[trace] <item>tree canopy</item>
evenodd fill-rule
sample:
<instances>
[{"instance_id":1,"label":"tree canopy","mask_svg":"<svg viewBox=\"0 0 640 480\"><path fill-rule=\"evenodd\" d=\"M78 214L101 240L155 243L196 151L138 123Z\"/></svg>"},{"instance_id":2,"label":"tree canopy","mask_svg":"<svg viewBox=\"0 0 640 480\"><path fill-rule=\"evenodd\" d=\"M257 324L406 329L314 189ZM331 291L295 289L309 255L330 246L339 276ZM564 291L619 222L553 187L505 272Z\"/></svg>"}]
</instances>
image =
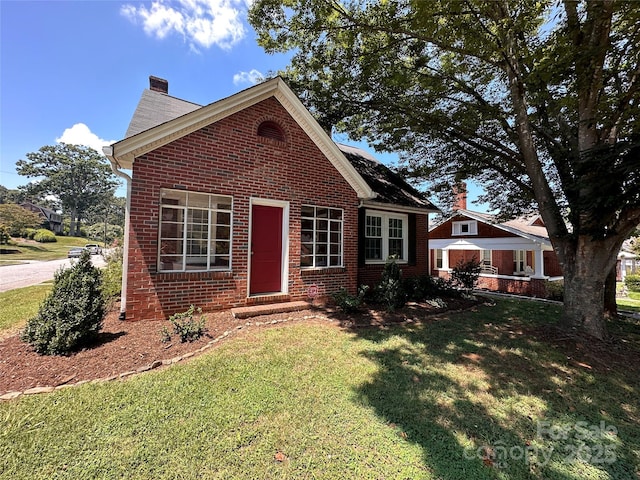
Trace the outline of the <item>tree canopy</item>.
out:
<instances>
[{"instance_id":1,"label":"tree canopy","mask_svg":"<svg viewBox=\"0 0 640 480\"><path fill-rule=\"evenodd\" d=\"M0 226L6 227L9 233L14 236L19 236L26 228L37 228L42 226L44 220L40 215L29 210L17 204L8 203L4 204L0 204Z\"/></svg>"},{"instance_id":2,"label":"tree canopy","mask_svg":"<svg viewBox=\"0 0 640 480\"><path fill-rule=\"evenodd\" d=\"M18 173L24 176L37 179L22 188L30 195L41 196L51 195L58 199L65 214L71 216L71 235L78 235L81 221L87 211L93 206L105 203L107 199L112 198L117 183L106 160L100 153L89 147L62 143L51 146L43 146L36 152L26 154L27 160L19 160L16 164Z\"/></svg>"},{"instance_id":3,"label":"tree canopy","mask_svg":"<svg viewBox=\"0 0 640 480\"><path fill-rule=\"evenodd\" d=\"M407 173L430 184L432 191L445 199L460 180L475 179L487 192L482 198L506 217L536 210L540 211L565 274L565 323L601 338L606 334L603 314L605 277L615 269L615 256L623 241L640 220L640 134L638 112L640 96L640 4L634 2L570 0L559 1L457 0L401 0L372 2L364 0L256 0L249 17L266 52L295 51L289 68L281 73L325 128L348 133L353 139L365 138L379 150L402 151Z\"/></svg>"}]
</instances>

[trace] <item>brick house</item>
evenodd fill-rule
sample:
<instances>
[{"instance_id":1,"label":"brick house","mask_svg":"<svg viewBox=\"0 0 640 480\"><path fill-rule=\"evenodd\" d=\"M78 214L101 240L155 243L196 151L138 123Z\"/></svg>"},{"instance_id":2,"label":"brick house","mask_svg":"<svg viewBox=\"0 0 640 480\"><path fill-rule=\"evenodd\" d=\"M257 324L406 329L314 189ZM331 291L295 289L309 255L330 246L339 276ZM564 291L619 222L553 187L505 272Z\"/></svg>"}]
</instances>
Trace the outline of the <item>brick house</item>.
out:
<instances>
[{"instance_id":1,"label":"brick house","mask_svg":"<svg viewBox=\"0 0 640 480\"><path fill-rule=\"evenodd\" d=\"M546 281L562 281L562 271L543 222L539 215L502 222L496 220L494 215L466 210L466 193L458 194L454 214L430 229L429 236L431 274L435 276L448 277L452 267L461 262L469 261L474 258L480 262L482 267L478 287L489 290L539 297L546 296Z\"/></svg>"},{"instance_id":2,"label":"brick house","mask_svg":"<svg viewBox=\"0 0 640 480\"><path fill-rule=\"evenodd\" d=\"M311 294L326 297L343 287L354 294L359 284L377 282L387 256L396 254L406 277L428 272L428 214L437 210L426 198L396 174L360 149L334 143L281 78L275 78L203 107L168 95L168 82L150 76L150 88L144 91L124 139L103 149L118 175L128 178L128 205L121 318L134 320L161 318L194 305L210 310L308 299ZM131 170L131 178L119 169Z\"/></svg>"}]
</instances>

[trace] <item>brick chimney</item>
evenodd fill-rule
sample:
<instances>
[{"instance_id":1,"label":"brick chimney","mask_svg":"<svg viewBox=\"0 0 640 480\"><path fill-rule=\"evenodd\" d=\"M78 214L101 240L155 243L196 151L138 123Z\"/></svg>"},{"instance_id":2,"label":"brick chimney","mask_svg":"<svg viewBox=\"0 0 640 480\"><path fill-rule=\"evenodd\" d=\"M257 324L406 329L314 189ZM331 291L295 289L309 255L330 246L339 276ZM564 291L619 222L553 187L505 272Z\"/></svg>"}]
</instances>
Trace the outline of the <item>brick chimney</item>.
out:
<instances>
[{"instance_id":1,"label":"brick chimney","mask_svg":"<svg viewBox=\"0 0 640 480\"><path fill-rule=\"evenodd\" d=\"M454 200L453 209L454 211L461 210L466 210L467 206L467 192L466 183L462 181L457 184L453 187Z\"/></svg>"},{"instance_id":2,"label":"brick chimney","mask_svg":"<svg viewBox=\"0 0 640 480\"><path fill-rule=\"evenodd\" d=\"M157 77L153 76L149 76L150 90L158 92L165 94L168 94L168 81L164 79Z\"/></svg>"}]
</instances>

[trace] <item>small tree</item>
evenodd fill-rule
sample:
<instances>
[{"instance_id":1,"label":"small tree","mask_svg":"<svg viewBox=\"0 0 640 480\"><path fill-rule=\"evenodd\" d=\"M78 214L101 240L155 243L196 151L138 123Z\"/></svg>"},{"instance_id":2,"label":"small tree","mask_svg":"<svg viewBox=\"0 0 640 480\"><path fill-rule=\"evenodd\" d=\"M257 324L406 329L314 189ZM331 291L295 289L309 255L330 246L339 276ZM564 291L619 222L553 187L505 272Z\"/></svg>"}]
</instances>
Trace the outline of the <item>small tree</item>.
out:
<instances>
[{"instance_id":1,"label":"small tree","mask_svg":"<svg viewBox=\"0 0 640 480\"><path fill-rule=\"evenodd\" d=\"M70 268L56 271L53 289L41 305L37 315L29 320L22 334L23 341L30 343L38 353L49 355L68 354L93 337L101 330L104 316L106 311L102 290L101 272L91 264L89 251L84 251L77 263Z\"/></svg>"},{"instance_id":2,"label":"small tree","mask_svg":"<svg viewBox=\"0 0 640 480\"><path fill-rule=\"evenodd\" d=\"M451 273L451 277L455 285L469 292L476 287L481 270L481 266L477 258L474 256L471 260L467 261L460 260L452 270Z\"/></svg>"},{"instance_id":3,"label":"small tree","mask_svg":"<svg viewBox=\"0 0 640 480\"><path fill-rule=\"evenodd\" d=\"M24 229L29 228L37 228L41 226L43 222L43 218L39 215L17 204L0 204L0 225L4 225L12 236L19 236Z\"/></svg>"},{"instance_id":4,"label":"small tree","mask_svg":"<svg viewBox=\"0 0 640 480\"><path fill-rule=\"evenodd\" d=\"M402 279L402 272L394 257L390 255L383 269L381 281L376 287L376 295L378 300L386 306L387 311L392 312L396 309L404 306L406 302L407 296Z\"/></svg>"}]
</instances>

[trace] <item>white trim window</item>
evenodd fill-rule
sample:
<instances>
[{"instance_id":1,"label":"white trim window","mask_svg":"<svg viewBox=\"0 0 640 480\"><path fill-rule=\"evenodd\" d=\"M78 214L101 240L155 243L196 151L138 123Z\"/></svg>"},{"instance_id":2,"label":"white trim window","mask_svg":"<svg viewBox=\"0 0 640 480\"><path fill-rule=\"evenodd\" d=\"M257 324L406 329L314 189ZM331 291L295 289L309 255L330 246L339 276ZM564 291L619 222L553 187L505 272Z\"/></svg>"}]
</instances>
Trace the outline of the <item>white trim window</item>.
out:
<instances>
[{"instance_id":1,"label":"white trim window","mask_svg":"<svg viewBox=\"0 0 640 480\"><path fill-rule=\"evenodd\" d=\"M478 233L477 225L477 221L473 220L466 221L462 221L452 222L452 236L469 235L477 235Z\"/></svg>"},{"instance_id":2,"label":"white trim window","mask_svg":"<svg viewBox=\"0 0 640 480\"><path fill-rule=\"evenodd\" d=\"M436 269L443 269L443 249L435 249L435 255Z\"/></svg>"},{"instance_id":3,"label":"white trim window","mask_svg":"<svg viewBox=\"0 0 640 480\"><path fill-rule=\"evenodd\" d=\"M525 250L513 250L514 264L514 273L524 273L526 269L526 265L527 257Z\"/></svg>"},{"instance_id":4,"label":"white trim window","mask_svg":"<svg viewBox=\"0 0 640 480\"><path fill-rule=\"evenodd\" d=\"M219 271L231 270L232 203L232 197L169 189L161 189L159 242L158 251L158 272L177 271Z\"/></svg>"},{"instance_id":5,"label":"white trim window","mask_svg":"<svg viewBox=\"0 0 640 480\"><path fill-rule=\"evenodd\" d=\"M300 264L302 268L343 267L343 222L344 214L342 209L308 205L301 205L301 241Z\"/></svg>"},{"instance_id":6,"label":"white trim window","mask_svg":"<svg viewBox=\"0 0 640 480\"><path fill-rule=\"evenodd\" d=\"M398 261L405 262L408 260L408 216L404 214L372 211L366 211L365 232L365 259L366 263L378 263L385 262L387 258L394 256Z\"/></svg>"}]
</instances>

